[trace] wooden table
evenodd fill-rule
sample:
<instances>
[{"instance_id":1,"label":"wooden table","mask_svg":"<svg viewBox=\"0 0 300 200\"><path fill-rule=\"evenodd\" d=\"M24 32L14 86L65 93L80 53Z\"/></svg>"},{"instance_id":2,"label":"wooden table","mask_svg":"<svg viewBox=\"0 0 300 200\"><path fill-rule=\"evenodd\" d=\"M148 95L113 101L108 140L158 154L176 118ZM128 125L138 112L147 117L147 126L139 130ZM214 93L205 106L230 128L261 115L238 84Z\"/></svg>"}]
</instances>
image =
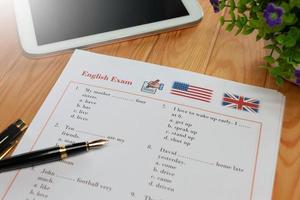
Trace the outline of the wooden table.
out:
<instances>
[{"instance_id":1,"label":"wooden table","mask_svg":"<svg viewBox=\"0 0 300 200\"><path fill-rule=\"evenodd\" d=\"M222 15L226 16L226 12L217 14L213 12L208 0L200 0L205 13L204 19L195 27L138 39L95 48L88 49L89 51L150 62L174 67L253 85L270 88L277 89L287 97L285 114L276 174L273 196L273 200L300 200L300 87L287 83L281 88L276 86L273 79L268 75L264 69L258 67L263 61L265 53L263 49L264 43L255 41L255 35L249 37L241 36L236 37L233 33L225 32L224 28L219 25L218 18ZM0 7L0 123L0 130L4 128L19 117L30 123L71 56L71 53L39 59L31 59L23 55L18 39L14 15L12 0L0 0Z\"/></svg>"}]
</instances>

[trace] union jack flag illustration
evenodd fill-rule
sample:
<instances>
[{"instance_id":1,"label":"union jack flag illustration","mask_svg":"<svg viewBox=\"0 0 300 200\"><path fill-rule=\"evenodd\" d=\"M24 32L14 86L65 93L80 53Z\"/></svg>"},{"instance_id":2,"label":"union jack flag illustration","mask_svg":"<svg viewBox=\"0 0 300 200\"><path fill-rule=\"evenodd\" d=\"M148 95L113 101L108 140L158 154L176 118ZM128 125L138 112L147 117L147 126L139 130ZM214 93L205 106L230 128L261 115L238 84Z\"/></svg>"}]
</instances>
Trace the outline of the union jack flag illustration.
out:
<instances>
[{"instance_id":1,"label":"union jack flag illustration","mask_svg":"<svg viewBox=\"0 0 300 200\"><path fill-rule=\"evenodd\" d=\"M240 96L233 94L227 92L227 93L224 94L222 105L233 109L241 110L254 113L258 113L260 101L256 99Z\"/></svg>"},{"instance_id":2,"label":"union jack flag illustration","mask_svg":"<svg viewBox=\"0 0 300 200\"><path fill-rule=\"evenodd\" d=\"M213 90L208 89L201 87L191 85L186 83L179 82L175 81L177 82L174 82L172 88L170 92L171 94L180 96L193 99L202 101L206 102L210 102L212 98Z\"/></svg>"}]
</instances>

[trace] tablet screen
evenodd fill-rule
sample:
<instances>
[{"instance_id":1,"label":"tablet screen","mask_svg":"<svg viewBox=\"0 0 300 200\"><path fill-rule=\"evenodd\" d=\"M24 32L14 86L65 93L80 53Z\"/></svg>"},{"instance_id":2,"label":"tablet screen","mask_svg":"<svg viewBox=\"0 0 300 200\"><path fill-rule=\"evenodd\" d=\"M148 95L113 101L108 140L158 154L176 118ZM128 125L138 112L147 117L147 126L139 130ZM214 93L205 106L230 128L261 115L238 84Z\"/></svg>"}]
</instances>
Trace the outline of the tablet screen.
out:
<instances>
[{"instance_id":1,"label":"tablet screen","mask_svg":"<svg viewBox=\"0 0 300 200\"><path fill-rule=\"evenodd\" d=\"M189 14L181 0L29 0L30 4L34 27L38 45L42 45L81 37L131 27L150 23L175 18L185 16Z\"/></svg>"}]
</instances>

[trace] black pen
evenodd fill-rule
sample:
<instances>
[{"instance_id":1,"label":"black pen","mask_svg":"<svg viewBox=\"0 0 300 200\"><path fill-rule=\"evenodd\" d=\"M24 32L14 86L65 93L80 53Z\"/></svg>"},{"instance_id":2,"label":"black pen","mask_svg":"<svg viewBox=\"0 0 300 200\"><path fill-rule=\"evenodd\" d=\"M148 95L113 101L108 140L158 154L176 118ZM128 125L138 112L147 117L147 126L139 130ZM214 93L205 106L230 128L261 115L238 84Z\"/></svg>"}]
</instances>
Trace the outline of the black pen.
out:
<instances>
[{"instance_id":1,"label":"black pen","mask_svg":"<svg viewBox=\"0 0 300 200\"><path fill-rule=\"evenodd\" d=\"M29 153L25 153L8 158L4 159L0 161L0 173L2 172L19 169L47 163L50 162L61 160L74 155L94 149L98 148L108 143L108 140L104 139L100 139L92 142L82 142L64 146L64 145L49 148L30 152Z\"/></svg>"},{"instance_id":2,"label":"black pen","mask_svg":"<svg viewBox=\"0 0 300 200\"><path fill-rule=\"evenodd\" d=\"M7 128L0 134L0 160L6 156L16 145L24 132L27 128L27 126L25 122L23 120L19 119L14 123L12 124Z\"/></svg>"}]
</instances>

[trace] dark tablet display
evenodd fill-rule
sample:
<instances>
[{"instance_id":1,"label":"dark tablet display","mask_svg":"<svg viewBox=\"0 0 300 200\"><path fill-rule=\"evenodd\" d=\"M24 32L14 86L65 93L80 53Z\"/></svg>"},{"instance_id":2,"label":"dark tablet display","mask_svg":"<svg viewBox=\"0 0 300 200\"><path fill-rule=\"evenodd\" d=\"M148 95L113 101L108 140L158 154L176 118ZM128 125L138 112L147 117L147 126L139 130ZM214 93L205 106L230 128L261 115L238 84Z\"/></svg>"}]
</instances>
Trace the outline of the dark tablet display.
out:
<instances>
[{"instance_id":1,"label":"dark tablet display","mask_svg":"<svg viewBox=\"0 0 300 200\"><path fill-rule=\"evenodd\" d=\"M34 27L38 45L42 45L82 37L135 26L146 24L169 19L185 16L189 14L181 0L29 0L30 4Z\"/></svg>"}]
</instances>

